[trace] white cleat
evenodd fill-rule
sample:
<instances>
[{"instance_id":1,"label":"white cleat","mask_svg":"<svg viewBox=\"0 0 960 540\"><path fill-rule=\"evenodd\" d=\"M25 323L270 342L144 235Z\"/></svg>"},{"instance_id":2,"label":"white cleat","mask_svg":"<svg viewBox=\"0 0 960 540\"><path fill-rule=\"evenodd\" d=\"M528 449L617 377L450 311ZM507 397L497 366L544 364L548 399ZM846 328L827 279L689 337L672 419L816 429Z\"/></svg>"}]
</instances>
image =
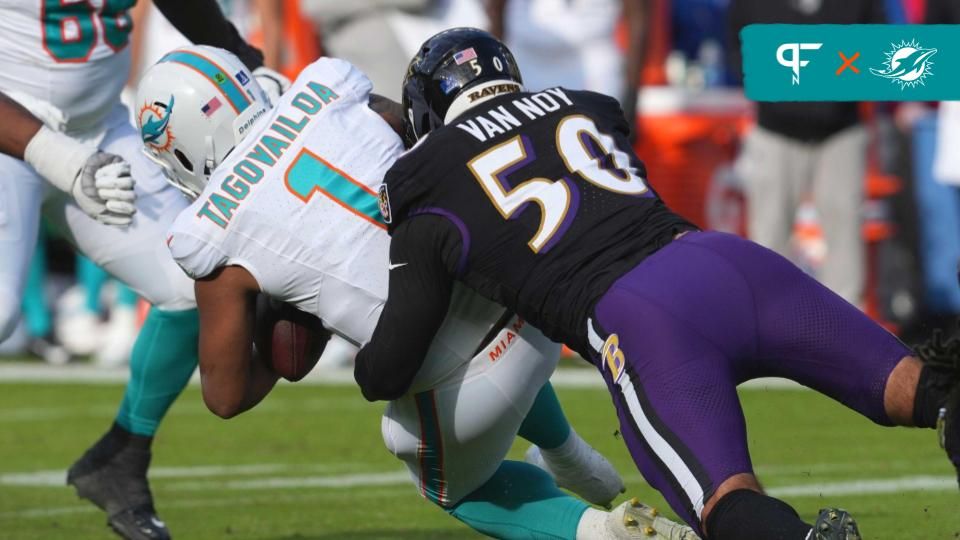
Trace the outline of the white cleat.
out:
<instances>
[{"instance_id":1,"label":"white cleat","mask_svg":"<svg viewBox=\"0 0 960 540\"><path fill-rule=\"evenodd\" d=\"M634 498L621 504L611 511L606 521L606 528L613 538L620 540L700 540L695 532L689 527L672 521L660 515L655 508L645 505L635 498Z\"/></svg>"},{"instance_id":2,"label":"white cleat","mask_svg":"<svg viewBox=\"0 0 960 540\"><path fill-rule=\"evenodd\" d=\"M536 445L530 446L525 455L525 461L544 470L554 478L558 486L569 490L589 503L610 509L613 499L626 491L622 478L607 459L572 432L572 436L577 439L574 443L577 447L575 453L576 457L564 463L560 463L546 454Z\"/></svg>"}]
</instances>

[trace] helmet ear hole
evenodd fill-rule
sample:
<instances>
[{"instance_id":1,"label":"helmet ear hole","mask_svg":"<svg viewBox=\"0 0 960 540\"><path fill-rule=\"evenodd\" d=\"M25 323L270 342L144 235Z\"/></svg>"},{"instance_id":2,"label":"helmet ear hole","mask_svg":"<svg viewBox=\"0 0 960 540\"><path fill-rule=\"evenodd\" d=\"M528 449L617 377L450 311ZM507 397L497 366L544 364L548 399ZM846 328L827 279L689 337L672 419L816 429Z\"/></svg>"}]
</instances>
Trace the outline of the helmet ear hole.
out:
<instances>
[{"instance_id":1,"label":"helmet ear hole","mask_svg":"<svg viewBox=\"0 0 960 540\"><path fill-rule=\"evenodd\" d=\"M136 101L140 106L137 122L141 137L155 162L160 164L169 182L194 198L204 191L215 168L222 162L224 152L237 144L237 125L251 128L259 118L267 114L271 106L256 78L240 59L227 50L201 45L193 45L169 51L155 64L147 69L138 85Z\"/></svg>"},{"instance_id":2,"label":"helmet ear hole","mask_svg":"<svg viewBox=\"0 0 960 540\"><path fill-rule=\"evenodd\" d=\"M182 152L178 148L173 150L174 155L180 163L187 171L192 172L194 171L193 165L187 156Z\"/></svg>"}]
</instances>

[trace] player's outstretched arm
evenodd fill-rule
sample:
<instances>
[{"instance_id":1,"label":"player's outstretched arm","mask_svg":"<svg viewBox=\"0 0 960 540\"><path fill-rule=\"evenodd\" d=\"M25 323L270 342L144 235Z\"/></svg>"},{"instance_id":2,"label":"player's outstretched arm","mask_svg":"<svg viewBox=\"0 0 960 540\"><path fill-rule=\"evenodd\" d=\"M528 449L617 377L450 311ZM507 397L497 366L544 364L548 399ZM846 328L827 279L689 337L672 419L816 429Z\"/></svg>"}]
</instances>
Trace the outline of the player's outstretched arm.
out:
<instances>
[{"instance_id":1,"label":"player's outstretched arm","mask_svg":"<svg viewBox=\"0 0 960 540\"><path fill-rule=\"evenodd\" d=\"M264 66L264 56L262 52L245 41L231 22L225 17L216 0L153 0L158 9L178 31L195 44L215 46L232 52L250 69L274 104L291 83L286 77L270 68Z\"/></svg>"},{"instance_id":2,"label":"player's outstretched arm","mask_svg":"<svg viewBox=\"0 0 960 540\"><path fill-rule=\"evenodd\" d=\"M259 291L259 286L254 277L245 269L234 265L215 270L211 275L196 281L195 290L200 317L200 327L199 362L203 399L209 410L221 418L230 418L253 407L267 395L276 383L278 376L267 368L266 363L256 360L253 350L256 296Z\"/></svg>"},{"instance_id":3,"label":"player's outstretched arm","mask_svg":"<svg viewBox=\"0 0 960 540\"><path fill-rule=\"evenodd\" d=\"M365 398L370 401L398 399L408 391L447 312L453 284L448 255L453 252L454 259L459 253L459 233L450 234L446 227L452 227L446 219L436 216L420 216L401 224L393 234L390 253L390 276L387 300L371 340L358 353L355 363L355 378Z\"/></svg>"},{"instance_id":4,"label":"player's outstretched arm","mask_svg":"<svg viewBox=\"0 0 960 540\"><path fill-rule=\"evenodd\" d=\"M263 54L244 40L234 26L223 14L216 0L153 0L156 7L178 31L195 44L215 46L233 52L251 71L263 64Z\"/></svg>"},{"instance_id":5,"label":"player's outstretched arm","mask_svg":"<svg viewBox=\"0 0 960 540\"><path fill-rule=\"evenodd\" d=\"M0 152L15 158L24 160L53 185L72 196L83 211L99 221L113 225L124 226L129 224L136 209L134 205L135 194L129 166L121 157L98 151L95 146L83 144L46 126L30 112L0 91L0 114L4 127L0 132Z\"/></svg>"}]
</instances>

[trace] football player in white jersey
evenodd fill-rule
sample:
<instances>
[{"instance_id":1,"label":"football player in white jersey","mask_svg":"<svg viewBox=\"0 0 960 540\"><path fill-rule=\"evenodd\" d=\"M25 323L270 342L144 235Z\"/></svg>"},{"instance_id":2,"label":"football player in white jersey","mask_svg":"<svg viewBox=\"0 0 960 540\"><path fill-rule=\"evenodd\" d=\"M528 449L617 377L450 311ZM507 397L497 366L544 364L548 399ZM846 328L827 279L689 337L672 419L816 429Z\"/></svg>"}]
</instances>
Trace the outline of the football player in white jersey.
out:
<instances>
[{"instance_id":1,"label":"football player in white jersey","mask_svg":"<svg viewBox=\"0 0 960 540\"><path fill-rule=\"evenodd\" d=\"M226 419L254 407L272 388L279 377L257 358L253 343L256 298L261 292L319 318L328 330L359 346L369 340L383 305L391 264L388 258L389 240L376 191L386 170L404 150L396 131L401 123L386 100L372 94L368 78L346 61L324 57L306 68L274 108L236 98L244 86L257 84L230 53L207 46L173 50L143 76L136 99L147 107L139 122L146 149L178 187L195 199L171 226L167 243L177 263L194 279L200 315L200 368L204 401L213 412ZM383 417L382 430L387 448L406 464L422 495L480 532L502 538L630 538L648 526L678 540L688 530L665 520L634 500L607 514L559 491L553 479L596 504L607 505L622 491L622 483L610 464L570 429L548 381L560 355L558 346L516 317L465 289L455 292L450 313L418 370L377 384L392 400ZM525 463L503 461L517 433L539 446L541 469ZM212 84L224 76L227 84Z\"/></svg>"},{"instance_id":2,"label":"football player in white jersey","mask_svg":"<svg viewBox=\"0 0 960 540\"><path fill-rule=\"evenodd\" d=\"M163 243L166 229L186 203L178 192L166 183L158 167L143 156L140 136L118 99L130 66L128 40L131 24L128 11L136 0L93 0L75 3L58 0L0 0L0 141L0 285L0 342L11 333L17 321L29 261L35 245L41 211L84 254L153 303L132 353L130 382L113 426L69 471L67 480L80 495L107 511L110 526L127 539L169 539L167 527L157 518L146 477L152 439L161 419L188 381L196 365L198 321L191 281L179 270ZM236 51L252 68L260 64L259 52L246 44L220 12L214 0L154 0L157 5L183 33L196 41L216 44Z\"/></svg>"}]
</instances>

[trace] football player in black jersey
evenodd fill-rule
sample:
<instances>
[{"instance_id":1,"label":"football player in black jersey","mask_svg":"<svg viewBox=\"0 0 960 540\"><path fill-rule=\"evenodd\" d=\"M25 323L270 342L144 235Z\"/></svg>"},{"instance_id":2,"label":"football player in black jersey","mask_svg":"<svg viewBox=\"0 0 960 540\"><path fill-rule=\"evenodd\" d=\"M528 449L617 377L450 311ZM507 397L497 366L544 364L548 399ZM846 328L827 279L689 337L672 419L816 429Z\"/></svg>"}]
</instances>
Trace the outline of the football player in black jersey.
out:
<instances>
[{"instance_id":1,"label":"football player in black jersey","mask_svg":"<svg viewBox=\"0 0 960 540\"><path fill-rule=\"evenodd\" d=\"M381 189L381 207L392 233L390 294L373 337L356 358L355 376L367 400L393 399L405 391L445 314L453 281L458 280L519 314L553 339L565 343L595 364L606 382L620 419L622 436L640 470L680 516L709 539L858 539L860 535L847 511L823 509L814 525L806 524L788 504L765 495L753 473L736 385L754 377L783 376L820 391L881 425L933 427L943 417L945 447L955 465L960 465L960 389L956 357L925 364L895 337L776 253L732 235L701 231L669 210L648 184L644 167L627 143L628 126L615 99L593 93L560 88L528 93L510 51L488 33L454 28L426 41L408 68L403 90L407 139L414 147L394 164Z\"/></svg>"}]
</instances>

